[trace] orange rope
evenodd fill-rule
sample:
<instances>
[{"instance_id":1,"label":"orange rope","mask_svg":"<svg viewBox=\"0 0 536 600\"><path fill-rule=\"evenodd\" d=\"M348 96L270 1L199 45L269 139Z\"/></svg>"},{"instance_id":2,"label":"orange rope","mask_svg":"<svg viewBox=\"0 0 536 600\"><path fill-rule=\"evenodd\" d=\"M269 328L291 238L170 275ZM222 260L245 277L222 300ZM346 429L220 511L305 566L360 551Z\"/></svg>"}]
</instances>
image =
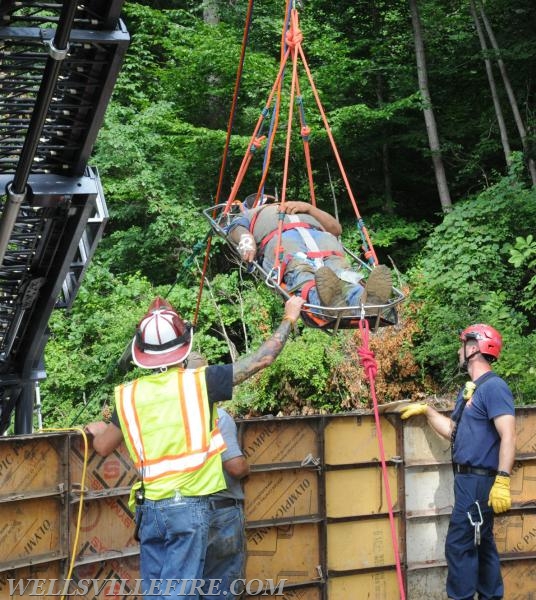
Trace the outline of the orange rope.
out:
<instances>
[{"instance_id":1,"label":"orange rope","mask_svg":"<svg viewBox=\"0 0 536 600\"><path fill-rule=\"evenodd\" d=\"M378 408L378 404L375 387L375 379L378 369L374 354L369 347L369 325L367 320L362 318L359 323L359 327L362 341L362 345L358 350L360 362L363 367L368 378L373 402L375 421L379 448L383 479L388 507L392 542L396 563L397 577L400 595L400 600L405 600L404 582L401 567L399 551L398 540L394 518L393 506L385 456L385 452Z\"/></svg>"},{"instance_id":2,"label":"orange rope","mask_svg":"<svg viewBox=\"0 0 536 600\"><path fill-rule=\"evenodd\" d=\"M290 156L290 149L292 134L292 125L294 109L294 105L298 76L297 62L298 54L297 50L302 42L303 35L299 28L298 21L298 14L296 10L292 8L290 26L285 35L285 40L292 57L292 74L290 98L289 104L287 126L287 134L285 148L281 202L280 212L283 213L283 208L286 201L286 193ZM283 256L282 245L281 241L283 228L283 218L279 217L278 223L277 244L275 254L274 268L278 273L278 284L281 284L281 270L279 269Z\"/></svg>"},{"instance_id":3,"label":"orange rope","mask_svg":"<svg viewBox=\"0 0 536 600\"><path fill-rule=\"evenodd\" d=\"M230 143L232 127L234 122L240 85L242 77L243 69L253 9L254 0L249 0L243 34L239 64L236 75L233 97L227 128L226 138L220 170L217 189L214 202L215 206L219 203ZM212 236L208 236L203 264L202 271L194 316L192 321L194 328L197 324L205 279L208 266L210 253L212 242Z\"/></svg>"},{"instance_id":4,"label":"orange rope","mask_svg":"<svg viewBox=\"0 0 536 600\"><path fill-rule=\"evenodd\" d=\"M289 55L289 50L287 50L284 58L284 62L281 63L279 71L267 101L264 109L259 117L245 155L243 159L241 167L231 190L227 203L225 212L227 212L235 199L246 171L251 159L250 150L255 144L259 131L269 109L276 91Z\"/></svg>"},{"instance_id":5,"label":"orange rope","mask_svg":"<svg viewBox=\"0 0 536 600\"><path fill-rule=\"evenodd\" d=\"M315 85L307 62L301 46L297 46L300 54L304 68L307 74L320 114L338 164L340 172L344 182L356 215L358 219L361 219L357 205L354 197L341 159L334 139L317 90ZM370 250L375 266L379 263L368 233L367 228L363 225L362 230Z\"/></svg>"}]
</instances>

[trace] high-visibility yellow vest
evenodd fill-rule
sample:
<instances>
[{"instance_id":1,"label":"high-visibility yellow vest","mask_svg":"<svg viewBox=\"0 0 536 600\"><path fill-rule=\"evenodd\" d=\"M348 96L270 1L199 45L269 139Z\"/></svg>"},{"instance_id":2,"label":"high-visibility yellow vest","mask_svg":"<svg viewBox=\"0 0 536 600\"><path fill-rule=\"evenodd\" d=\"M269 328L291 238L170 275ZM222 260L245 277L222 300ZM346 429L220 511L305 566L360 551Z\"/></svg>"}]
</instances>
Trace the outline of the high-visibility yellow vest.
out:
<instances>
[{"instance_id":1,"label":"high-visibility yellow vest","mask_svg":"<svg viewBox=\"0 0 536 600\"><path fill-rule=\"evenodd\" d=\"M184 496L208 495L226 488L222 467L221 454L226 447L222 436L211 415L205 377L205 367L187 370L173 368L161 373L155 373L116 387L115 396L118 417L128 451L144 485L145 497L152 500L159 500L173 496L176 492ZM141 486L141 481L133 485L129 504L132 510L135 491Z\"/></svg>"}]
</instances>

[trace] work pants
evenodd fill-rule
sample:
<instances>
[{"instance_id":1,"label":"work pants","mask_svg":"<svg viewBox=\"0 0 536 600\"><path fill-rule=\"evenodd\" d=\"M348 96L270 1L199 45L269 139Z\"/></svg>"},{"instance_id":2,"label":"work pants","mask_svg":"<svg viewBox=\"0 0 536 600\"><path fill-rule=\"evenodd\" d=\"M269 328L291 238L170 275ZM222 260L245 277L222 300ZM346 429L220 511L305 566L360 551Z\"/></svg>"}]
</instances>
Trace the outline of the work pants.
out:
<instances>
[{"instance_id":1,"label":"work pants","mask_svg":"<svg viewBox=\"0 0 536 600\"><path fill-rule=\"evenodd\" d=\"M456 474L454 481L455 502L449 525L445 546L445 553L448 567L447 584L446 588L449 599L456 600L473 600L476 593L479 600L497 600L502 598L504 593L498 553L493 535L494 514L492 508L488 506L489 493L495 477L472 474ZM474 502L478 501L483 519L480 529L481 542L475 547L475 529L468 517L469 512L474 522L478 519L478 510Z\"/></svg>"}]
</instances>

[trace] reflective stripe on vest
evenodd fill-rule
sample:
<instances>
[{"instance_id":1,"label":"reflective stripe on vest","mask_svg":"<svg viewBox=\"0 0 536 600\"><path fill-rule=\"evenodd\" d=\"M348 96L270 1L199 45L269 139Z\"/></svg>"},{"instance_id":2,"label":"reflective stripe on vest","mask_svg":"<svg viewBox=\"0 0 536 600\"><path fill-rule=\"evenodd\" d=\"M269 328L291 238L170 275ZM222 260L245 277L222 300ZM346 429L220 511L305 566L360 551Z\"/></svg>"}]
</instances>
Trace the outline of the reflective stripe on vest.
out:
<instances>
[{"instance_id":1,"label":"reflective stripe on vest","mask_svg":"<svg viewBox=\"0 0 536 600\"><path fill-rule=\"evenodd\" d=\"M173 369L156 377L169 377L168 384L177 384L172 398L169 393L158 398L158 388L150 382L143 383L152 376L119 387L117 397L118 410L120 419L127 437L126 441L136 467L145 482L149 482L170 475L194 471L202 467L210 457L223 451L225 443L217 425L211 431L210 414L203 369L185 370ZM140 412L149 415L154 406L158 407L159 414L170 418L165 421L177 424L177 438L168 442L167 446L169 452L162 456L146 445L150 436L144 432L144 419ZM150 399L139 406L141 394L151 395Z\"/></svg>"}]
</instances>

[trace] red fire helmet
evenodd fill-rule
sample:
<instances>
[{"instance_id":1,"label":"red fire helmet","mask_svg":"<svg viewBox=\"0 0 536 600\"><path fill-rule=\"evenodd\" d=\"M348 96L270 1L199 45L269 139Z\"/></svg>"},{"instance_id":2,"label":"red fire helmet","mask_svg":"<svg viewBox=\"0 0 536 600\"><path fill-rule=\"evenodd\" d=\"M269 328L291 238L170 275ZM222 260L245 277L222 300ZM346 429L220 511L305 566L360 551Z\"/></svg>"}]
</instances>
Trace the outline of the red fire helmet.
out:
<instances>
[{"instance_id":1,"label":"red fire helmet","mask_svg":"<svg viewBox=\"0 0 536 600\"><path fill-rule=\"evenodd\" d=\"M499 332L492 327L486 324L474 324L463 330L460 335L460 339L464 342L471 339L477 341L481 354L485 355L494 359L498 359L502 349L502 338Z\"/></svg>"}]
</instances>

